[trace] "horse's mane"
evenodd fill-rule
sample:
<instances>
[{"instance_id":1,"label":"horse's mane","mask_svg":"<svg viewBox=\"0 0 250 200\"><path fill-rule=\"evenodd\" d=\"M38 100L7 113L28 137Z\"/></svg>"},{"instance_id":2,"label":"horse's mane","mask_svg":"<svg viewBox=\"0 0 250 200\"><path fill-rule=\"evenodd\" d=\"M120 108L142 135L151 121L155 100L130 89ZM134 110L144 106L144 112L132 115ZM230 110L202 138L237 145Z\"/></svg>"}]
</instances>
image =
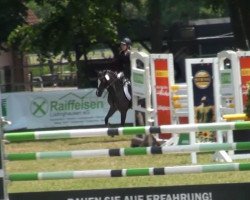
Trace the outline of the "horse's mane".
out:
<instances>
[{"instance_id":1,"label":"horse's mane","mask_svg":"<svg viewBox=\"0 0 250 200\"><path fill-rule=\"evenodd\" d=\"M108 69L109 70L105 70L101 72L102 74L103 75L108 74L112 76L114 77L112 78L117 78L119 80L123 80L125 78L123 73L121 72L116 71Z\"/></svg>"},{"instance_id":2,"label":"horse's mane","mask_svg":"<svg viewBox=\"0 0 250 200\"><path fill-rule=\"evenodd\" d=\"M108 74L117 75L117 72L112 70L106 69L108 70L102 70L97 73L103 75L105 74Z\"/></svg>"},{"instance_id":3,"label":"horse's mane","mask_svg":"<svg viewBox=\"0 0 250 200\"><path fill-rule=\"evenodd\" d=\"M105 71L110 74L110 73L116 76L118 75L118 72L116 71L110 70Z\"/></svg>"}]
</instances>

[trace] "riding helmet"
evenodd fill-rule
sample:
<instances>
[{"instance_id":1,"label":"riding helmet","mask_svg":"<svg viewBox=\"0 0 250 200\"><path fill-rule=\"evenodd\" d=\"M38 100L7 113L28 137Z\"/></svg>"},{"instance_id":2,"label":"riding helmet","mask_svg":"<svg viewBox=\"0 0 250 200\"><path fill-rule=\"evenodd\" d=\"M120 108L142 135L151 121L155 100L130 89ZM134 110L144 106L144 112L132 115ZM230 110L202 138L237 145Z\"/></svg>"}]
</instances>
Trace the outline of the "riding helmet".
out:
<instances>
[{"instance_id":1,"label":"riding helmet","mask_svg":"<svg viewBox=\"0 0 250 200\"><path fill-rule=\"evenodd\" d=\"M121 42L121 44L126 44L127 46L131 46L131 40L127 37L123 38L123 40Z\"/></svg>"}]
</instances>

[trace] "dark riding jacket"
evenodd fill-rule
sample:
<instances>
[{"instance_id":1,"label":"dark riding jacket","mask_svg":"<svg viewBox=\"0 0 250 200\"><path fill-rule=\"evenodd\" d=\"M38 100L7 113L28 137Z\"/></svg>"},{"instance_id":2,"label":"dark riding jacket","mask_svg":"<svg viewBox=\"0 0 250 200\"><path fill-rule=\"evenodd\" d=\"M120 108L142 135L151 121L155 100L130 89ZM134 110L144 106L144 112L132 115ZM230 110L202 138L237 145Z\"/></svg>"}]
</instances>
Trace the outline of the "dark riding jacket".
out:
<instances>
[{"instance_id":1,"label":"dark riding jacket","mask_svg":"<svg viewBox=\"0 0 250 200\"><path fill-rule=\"evenodd\" d=\"M121 51L119 54L117 62L118 66L116 67L118 67L118 71L123 72L126 78L128 78L130 81L131 75L131 71L130 56L130 52L131 54L130 50L126 50L128 51Z\"/></svg>"}]
</instances>

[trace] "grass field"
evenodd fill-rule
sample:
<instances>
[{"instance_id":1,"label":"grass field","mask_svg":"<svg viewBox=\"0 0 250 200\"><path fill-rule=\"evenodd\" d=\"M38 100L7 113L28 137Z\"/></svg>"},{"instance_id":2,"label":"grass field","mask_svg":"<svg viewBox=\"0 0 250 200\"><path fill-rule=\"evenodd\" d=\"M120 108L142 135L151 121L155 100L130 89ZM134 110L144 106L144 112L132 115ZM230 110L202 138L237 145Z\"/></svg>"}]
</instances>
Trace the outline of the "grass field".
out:
<instances>
[{"instance_id":1,"label":"grass field","mask_svg":"<svg viewBox=\"0 0 250 200\"><path fill-rule=\"evenodd\" d=\"M8 186L8 192L13 193L13 192L50 191L75 190L113 188L142 187L180 185L206 184L219 183L229 183L250 182L250 172L226 172L214 173L192 174L183 174L163 176L132 177L112 178L91 178L85 179L63 180L34 181L10 182ZM65 159L29 161L17 161L7 162L6 167L8 172L31 172L77 170L100 169L116 169L129 168L152 167L158 167L182 165L190 165L191 161L190 154L170 154L166 155L142 156L112 157L87 158L83 159ZM13 143L5 145L6 153L11 152L35 152L40 151L75 150L91 149L114 148L129 147L130 143L130 138L120 136L112 138L108 137L96 138L74 139L60 140L41 141L21 143ZM198 156L198 164L203 164L214 163L212 159L212 153L200 153ZM236 162L247 162L250 160L242 160Z\"/></svg>"}]
</instances>

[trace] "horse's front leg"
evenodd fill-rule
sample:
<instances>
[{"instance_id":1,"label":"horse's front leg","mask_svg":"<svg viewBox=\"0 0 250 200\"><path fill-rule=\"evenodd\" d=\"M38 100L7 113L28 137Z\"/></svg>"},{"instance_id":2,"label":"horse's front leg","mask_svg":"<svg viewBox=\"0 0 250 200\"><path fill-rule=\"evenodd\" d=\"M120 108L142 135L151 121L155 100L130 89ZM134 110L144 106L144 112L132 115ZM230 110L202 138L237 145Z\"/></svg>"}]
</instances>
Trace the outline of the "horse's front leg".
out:
<instances>
[{"instance_id":1,"label":"horse's front leg","mask_svg":"<svg viewBox=\"0 0 250 200\"><path fill-rule=\"evenodd\" d=\"M111 106L106 116L105 117L105 125L108 126L109 125L108 121L110 117L114 114L117 109L112 106Z\"/></svg>"},{"instance_id":2,"label":"horse's front leg","mask_svg":"<svg viewBox=\"0 0 250 200\"><path fill-rule=\"evenodd\" d=\"M127 116L127 109L126 111L122 111L120 112L121 114L121 125L122 127L125 126L126 114Z\"/></svg>"}]
</instances>

